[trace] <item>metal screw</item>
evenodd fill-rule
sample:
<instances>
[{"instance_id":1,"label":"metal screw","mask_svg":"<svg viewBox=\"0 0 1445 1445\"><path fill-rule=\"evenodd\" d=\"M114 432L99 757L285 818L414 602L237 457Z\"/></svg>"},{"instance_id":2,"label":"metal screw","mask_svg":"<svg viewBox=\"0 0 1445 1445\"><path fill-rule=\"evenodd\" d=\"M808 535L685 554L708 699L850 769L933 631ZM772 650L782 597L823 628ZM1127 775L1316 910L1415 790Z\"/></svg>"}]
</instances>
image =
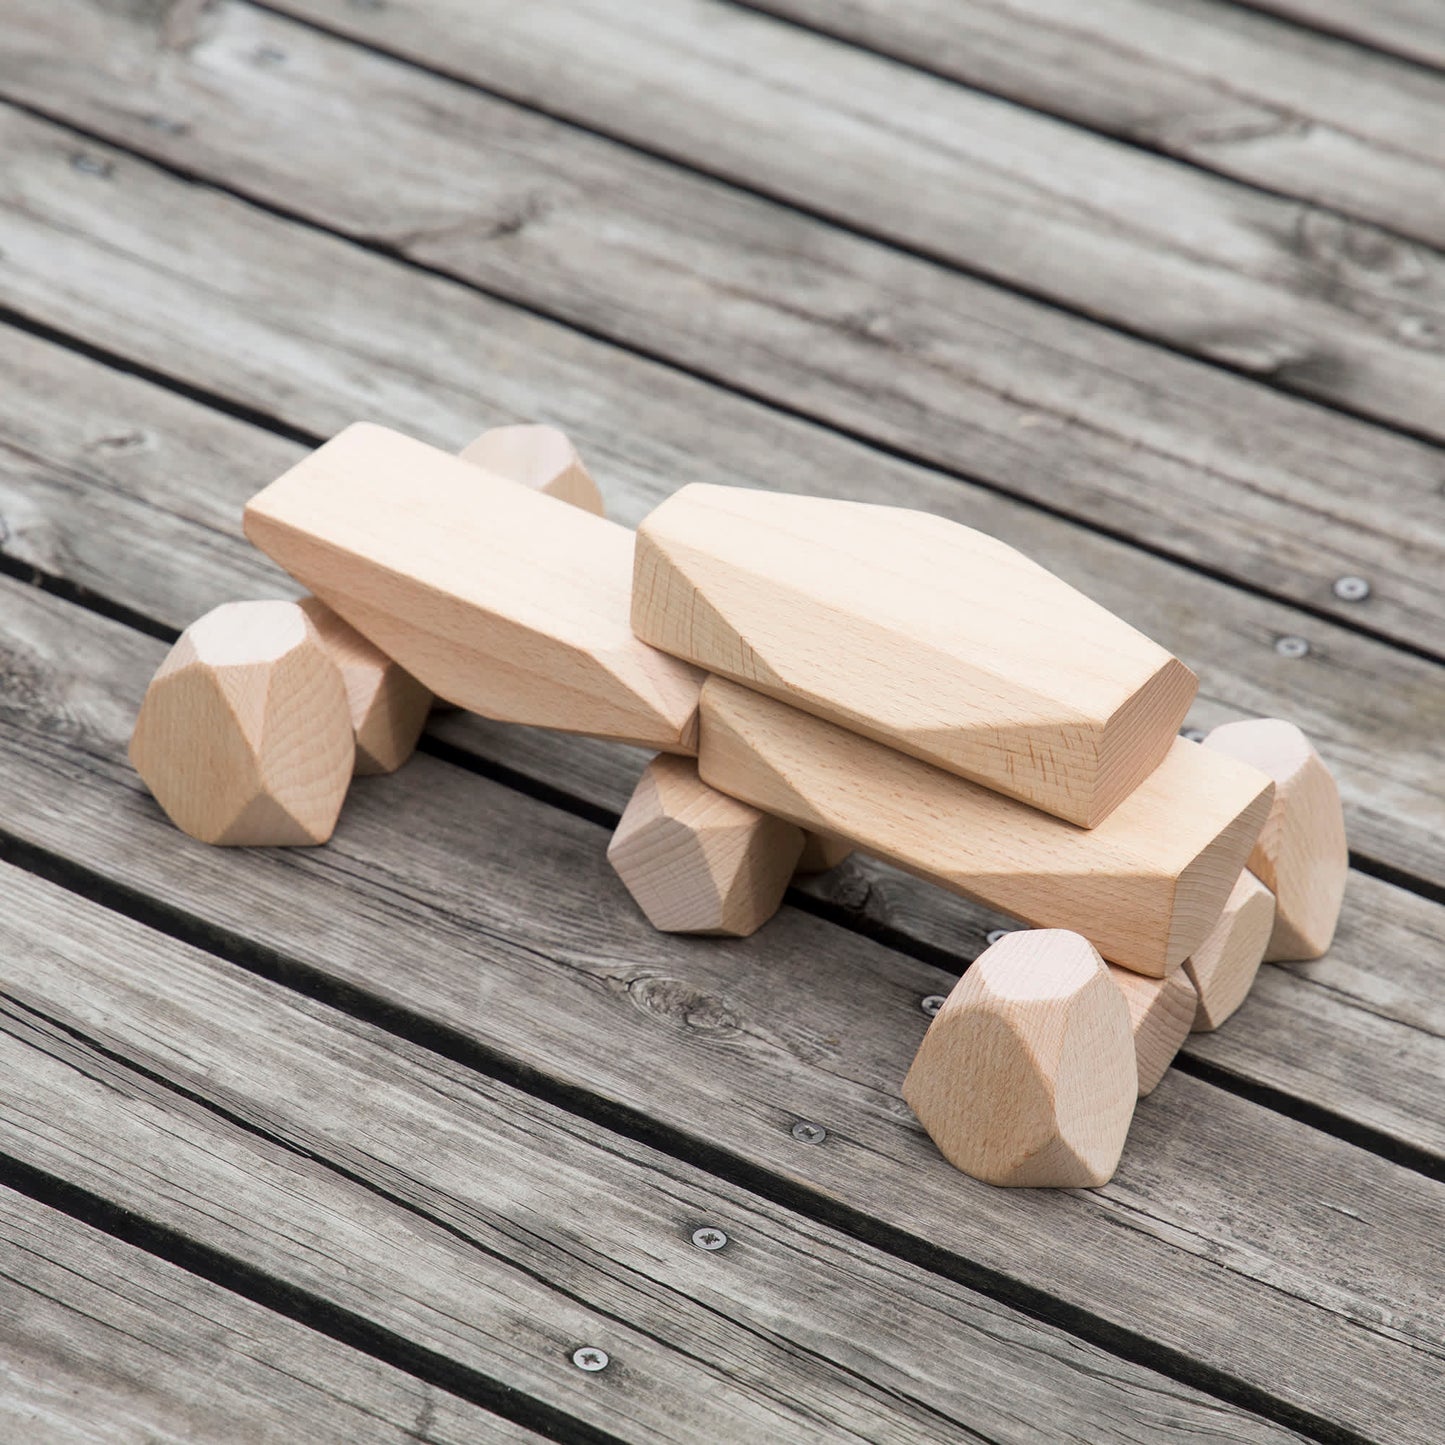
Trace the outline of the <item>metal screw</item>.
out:
<instances>
[{"instance_id":1,"label":"metal screw","mask_svg":"<svg viewBox=\"0 0 1445 1445\"><path fill-rule=\"evenodd\" d=\"M610 1362L610 1358L606 1352L594 1347L583 1347L575 1351L572 1357L572 1361L577 1368L587 1372L597 1372L607 1368Z\"/></svg>"},{"instance_id":2,"label":"metal screw","mask_svg":"<svg viewBox=\"0 0 1445 1445\"><path fill-rule=\"evenodd\" d=\"M930 1017L935 1017L947 999L942 995L931 995L923 998L920 1005L923 1012Z\"/></svg>"},{"instance_id":3,"label":"metal screw","mask_svg":"<svg viewBox=\"0 0 1445 1445\"><path fill-rule=\"evenodd\" d=\"M706 1251L716 1251L721 1249L728 1243L728 1236L722 1230L712 1227L705 1227L694 1231L691 1237L693 1245Z\"/></svg>"},{"instance_id":4,"label":"metal screw","mask_svg":"<svg viewBox=\"0 0 1445 1445\"><path fill-rule=\"evenodd\" d=\"M1190 727L1182 730L1181 736L1185 739L1197 743L1202 743L1206 735L1203 729Z\"/></svg>"},{"instance_id":5,"label":"metal screw","mask_svg":"<svg viewBox=\"0 0 1445 1445\"><path fill-rule=\"evenodd\" d=\"M1341 600L1352 602L1363 601L1371 595L1371 586L1367 580L1359 576L1347 575L1336 580L1332 589L1335 596Z\"/></svg>"},{"instance_id":6,"label":"metal screw","mask_svg":"<svg viewBox=\"0 0 1445 1445\"><path fill-rule=\"evenodd\" d=\"M810 1144L821 1144L827 1137L826 1130L820 1125L807 1121L798 1121L792 1126L791 1133L796 1140Z\"/></svg>"},{"instance_id":7,"label":"metal screw","mask_svg":"<svg viewBox=\"0 0 1445 1445\"><path fill-rule=\"evenodd\" d=\"M986 941L989 946L995 945L1015 930L1003 928L990 930L986 936Z\"/></svg>"},{"instance_id":8,"label":"metal screw","mask_svg":"<svg viewBox=\"0 0 1445 1445\"><path fill-rule=\"evenodd\" d=\"M265 44L258 47L253 53L253 60L256 64L267 66L280 64L286 60L286 52L278 47L270 44Z\"/></svg>"},{"instance_id":9,"label":"metal screw","mask_svg":"<svg viewBox=\"0 0 1445 1445\"><path fill-rule=\"evenodd\" d=\"M113 167L111 163L104 159L84 153L77 153L71 156L71 165L76 171L86 174L104 177L111 175Z\"/></svg>"},{"instance_id":10,"label":"metal screw","mask_svg":"<svg viewBox=\"0 0 1445 1445\"><path fill-rule=\"evenodd\" d=\"M1276 639L1274 646L1277 653L1286 658L1297 659L1308 655L1311 649L1308 641L1302 637L1287 634Z\"/></svg>"}]
</instances>

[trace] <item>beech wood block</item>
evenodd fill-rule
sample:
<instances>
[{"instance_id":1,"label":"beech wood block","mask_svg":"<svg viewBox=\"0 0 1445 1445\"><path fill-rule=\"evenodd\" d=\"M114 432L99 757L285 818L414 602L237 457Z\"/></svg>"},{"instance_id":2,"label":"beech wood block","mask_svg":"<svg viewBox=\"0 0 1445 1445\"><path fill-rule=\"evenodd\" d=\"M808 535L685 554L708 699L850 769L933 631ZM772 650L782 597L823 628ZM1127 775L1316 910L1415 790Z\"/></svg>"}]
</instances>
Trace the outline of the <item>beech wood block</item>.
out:
<instances>
[{"instance_id":1,"label":"beech wood block","mask_svg":"<svg viewBox=\"0 0 1445 1445\"><path fill-rule=\"evenodd\" d=\"M629 620L634 535L625 528L385 428L361 423L347 428L250 501L244 518L247 536L388 656L440 697L486 716L686 753L695 752L696 706L702 677L694 667L651 649L632 635Z\"/></svg>"},{"instance_id":2,"label":"beech wood block","mask_svg":"<svg viewBox=\"0 0 1445 1445\"><path fill-rule=\"evenodd\" d=\"M795 868L796 873L802 875L812 875L828 871L844 862L853 853L853 848L845 841L809 831L805 836L803 851Z\"/></svg>"},{"instance_id":3,"label":"beech wood block","mask_svg":"<svg viewBox=\"0 0 1445 1445\"><path fill-rule=\"evenodd\" d=\"M1183 969L1174 971L1162 978L1152 978L1109 964L1110 976L1121 991L1129 1011L1134 1043L1140 1097L1149 1094L1161 1080L1194 1025L1198 998L1194 985Z\"/></svg>"},{"instance_id":4,"label":"beech wood block","mask_svg":"<svg viewBox=\"0 0 1445 1445\"><path fill-rule=\"evenodd\" d=\"M1118 1165L1140 1089L1128 1006L1096 950L1083 936L1062 929L1012 932L974 961L935 1016L904 1083L903 1095L948 1161L972 1176L991 1184L1014 1186L1092 1187L1107 1183Z\"/></svg>"},{"instance_id":5,"label":"beech wood block","mask_svg":"<svg viewBox=\"0 0 1445 1445\"><path fill-rule=\"evenodd\" d=\"M694 760L661 754L647 766L625 810L608 849L608 859L652 924L661 931L748 936L777 912L804 846L802 830L714 790L700 780Z\"/></svg>"},{"instance_id":6,"label":"beech wood block","mask_svg":"<svg viewBox=\"0 0 1445 1445\"><path fill-rule=\"evenodd\" d=\"M1277 904L1270 890L1247 870L1242 872L1229 896L1224 911L1214 929L1185 962L1184 969L1199 995L1192 1031L1213 1031L1226 1021L1245 1000L1255 980L1273 931Z\"/></svg>"},{"instance_id":7,"label":"beech wood block","mask_svg":"<svg viewBox=\"0 0 1445 1445\"><path fill-rule=\"evenodd\" d=\"M411 756L432 707L432 693L318 599L309 596L298 603L314 627L323 646L342 673L355 737L357 774L381 774L395 771Z\"/></svg>"},{"instance_id":8,"label":"beech wood block","mask_svg":"<svg viewBox=\"0 0 1445 1445\"><path fill-rule=\"evenodd\" d=\"M1273 806L1248 861L1249 869L1276 895L1274 929L1263 957L1270 962L1316 959L1328 951L1337 925L1350 864L1338 787L1324 762L1297 725L1279 719L1258 719L1227 724L1214 728L1205 740L1205 746L1259 768L1273 778L1277 786Z\"/></svg>"},{"instance_id":9,"label":"beech wood block","mask_svg":"<svg viewBox=\"0 0 1445 1445\"><path fill-rule=\"evenodd\" d=\"M1084 827L1101 823L1166 756L1198 686L1194 674L1162 648L1040 566L993 537L930 514L890 507L701 484L684 487L650 514L638 530L632 622L638 636L658 648Z\"/></svg>"},{"instance_id":10,"label":"beech wood block","mask_svg":"<svg viewBox=\"0 0 1445 1445\"><path fill-rule=\"evenodd\" d=\"M131 761L167 815L185 833L211 844L265 846L320 844L330 838L352 775L354 758L353 728L342 676L301 606L286 601L255 601L219 606L185 630L157 671L143 700L129 748Z\"/></svg>"},{"instance_id":11,"label":"beech wood block","mask_svg":"<svg viewBox=\"0 0 1445 1445\"><path fill-rule=\"evenodd\" d=\"M1105 822L1089 831L723 679L710 678L703 689L699 760L702 779L723 791L806 828L849 840L855 847L1037 927L1073 929L1089 938L1108 960L1159 977L1185 959L1213 928L1269 808L1274 786L1262 772L1179 738L1165 760Z\"/></svg>"},{"instance_id":12,"label":"beech wood block","mask_svg":"<svg viewBox=\"0 0 1445 1445\"><path fill-rule=\"evenodd\" d=\"M481 434L460 453L462 459L599 516L605 514L601 493L566 434L554 427L543 425L511 425L493 428Z\"/></svg>"}]
</instances>

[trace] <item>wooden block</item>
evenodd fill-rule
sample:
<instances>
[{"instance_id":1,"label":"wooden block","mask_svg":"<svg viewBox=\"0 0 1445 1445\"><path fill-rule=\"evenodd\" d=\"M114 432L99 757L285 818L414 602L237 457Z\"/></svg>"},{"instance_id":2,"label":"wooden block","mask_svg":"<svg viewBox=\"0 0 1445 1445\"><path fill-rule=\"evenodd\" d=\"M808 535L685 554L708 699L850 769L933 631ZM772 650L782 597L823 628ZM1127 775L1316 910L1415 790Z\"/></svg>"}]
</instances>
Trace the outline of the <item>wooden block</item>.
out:
<instances>
[{"instance_id":1,"label":"wooden block","mask_svg":"<svg viewBox=\"0 0 1445 1445\"><path fill-rule=\"evenodd\" d=\"M1261 769L1276 781L1275 801L1248 862L1249 869L1276 895L1274 929L1263 957L1268 961L1310 960L1324 955L1331 945L1340 911L1350 863L1338 787L1325 764L1298 726L1275 718L1228 723L1212 730L1205 740L1205 746Z\"/></svg>"},{"instance_id":2,"label":"wooden block","mask_svg":"<svg viewBox=\"0 0 1445 1445\"><path fill-rule=\"evenodd\" d=\"M432 694L317 598L308 596L298 603L311 622L327 652L340 669L345 686L355 737L357 774L382 774L397 770L411 755L433 705Z\"/></svg>"},{"instance_id":3,"label":"wooden block","mask_svg":"<svg viewBox=\"0 0 1445 1445\"><path fill-rule=\"evenodd\" d=\"M812 875L828 871L844 862L853 852L852 846L845 841L809 831L805 836L803 851L794 871L800 875Z\"/></svg>"},{"instance_id":4,"label":"wooden block","mask_svg":"<svg viewBox=\"0 0 1445 1445\"><path fill-rule=\"evenodd\" d=\"M143 700L130 745L129 758L167 815L186 833L212 844L266 846L320 844L330 837L352 776L354 757L353 731L343 678L302 608L289 601L256 601L219 606L185 630L156 673Z\"/></svg>"},{"instance_id":5,"label":"wooden block","mask_svg":"<svg viewBox=\"0 0 1445 1445\"><path fill-rule=\"evenodd\" d=\"M1110 964L1110 976L1122 992L1129 1011L1135 1049L1139 1096L1145 1096L1157 1086L1193 1027L1198 999L1194 985L1182 968L1160 978L1153 978Z\"/></svg>"},{"instance_id":6,"label":"wooden block","mask_svg":"<svg viewBox=\"0 0 1445 1445\"><path fill-rule=\"evenodd\" d=\"M1214 926L1268 810L1274 786L1261 772L1179 738L1164 762L1102 825L1087 831L721 678L711 678L703 688L700 760L701 777L716 788L809 829L845 838L858 848L1035 926L1082 932L1109 960L1157 977L1181 963Z\"/></svg>"},{"instance_id":7,"label":"wooden block","mask_svg":"<svg viewBox=\"0 0 1445 1445\"><path fill-rule=\"evenodd\" d=\"M694 760L662 754L648 765L624 812L608 849L608 859L650 921L661 931L748 936L777 912L805 844L801 830L710 788L700 780Z\"/></svg>"},{"instance_id":8,"label":"wooden block","mask_svg":"<svg viewBox=\"0 0 1445 1445\"><path fill-rule=\"evenodd\" d=\"M925 512L711 485L690 485L656 508L639 528L631 622L638 636L658 648L1084 827L1099 824L1165 758L1198 686L1195 676L1162 648L1018 552L989 536Z\"/></svg>"},{"instance_id":9,"label":"wooden block","mask_svg":"<svg viewBox=\"0 0 1445 1445\"><path fill-rule=\"evenodd\" d=\"M604 503L599 489L566 434L548 425L512 425L493 428L481 434L460 453L462 459L597 515L604 515Z\"/></svg>"},{"instance_id":10,"label":"wooden block","mask_svg":"<svg viewBox=\"0 0 1445 1445\"><path fill-rule=\"evenodd\" d=\"M1215 927L1184 964L1184 970L1197 991L1198 1001L1192 1031L1212 1031L1226 1021L1244 1001L1254 981L1272 934L1276 912L1275 896L1248 870L1241 873Z\"/></svg>"},{"instance_id":11,"label":"wooden block","mask_svg":"<svg viewBox=\"0 0 1445 1445\"><path fill-rule=\"evenodd\" d=\"M1061 930L1013 931L974 961L935 1016L903 1085L903 1095L948 1161L968 1174L989 1183L1012 1186L1092 1187L1107 1183L1118 1165L1139 1091L1129 1009L1096 950L1079 934Z\"/></svg>"},{"instance_id":12,"label":"wooden block","mask_svg":"<svg viewBox=\"0 0 1445 1445\"><path fill-rule=\"evenodd\" d=\"M433 693L486 716L687 753L695 751L696 707L701 678L696 669L651 649L631 635L629 616L634 537L629 530L385 428L358 423L317 450L251 501L244 517L250 539Z\"/></svg>"}]
</instances>

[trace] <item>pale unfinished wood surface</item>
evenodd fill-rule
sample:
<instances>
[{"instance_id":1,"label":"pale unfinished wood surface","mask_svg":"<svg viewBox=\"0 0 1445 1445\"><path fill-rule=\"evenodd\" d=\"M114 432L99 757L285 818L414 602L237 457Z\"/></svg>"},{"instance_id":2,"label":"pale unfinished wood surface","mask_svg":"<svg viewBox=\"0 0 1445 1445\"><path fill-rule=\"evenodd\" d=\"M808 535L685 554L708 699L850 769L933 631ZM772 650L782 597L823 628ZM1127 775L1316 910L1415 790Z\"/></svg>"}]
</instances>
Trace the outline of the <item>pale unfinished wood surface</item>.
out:
<instances>
[{"instance_id":1,"label":"pale unfinished wood surface","mask_svg":"<svg viewBox=\"0 0 1445 1445\"><path fill-rule=\"evenodd\" d=\"M6 583L9 659L26 697L51 700L38 712L0 712L9 829L28 845L53 850L61 840L87 872L169 906L328 980L362 990L400 1018L422 1013L463 1037L530 1061L551 1079L648 1115L833 1207L843 1205L965 1263L968 1259L1202 1359L1274 1395L1366 1430L1385 1420L1400 1439L1429 1440L1419 1423L1445 1407L1428 1342L1439 1337L1432 1278L1439 1184L1244 1098L1173 1071L1135 1116L1132 1149L1112 1184L1081 1198L1065 1190L1042 1215L945 1167L897 1102L897 1061L915 1050L927 1024L918 1000L939 991L940 971L785 907L766 939L683 945L650 929L604 862L606 830L424 756L399 773L358 788L330 853L201 850L140 805L121 752L142 679L161 647L32 590ZM799 1145L789 1127L799 1116L833 1124L823 1148ZM717 1068L725 1058L732 1090L728 1107L718 1106ZM408 968L397 968L396 928L409 929ZM1245 1342L1234 1323L1244 1312L1261 1330ZM1271 1161L1269 1188L1255 1190L1259 1158ZM1318 1194L1322 1170L1331 1182L1331 1210ZM1340 1343L1341 1318L1351 1321L1347 1352ZM1062 1230L1079 1248L1057 1250Z\"/></svg>"},{"instance_id":2,"label":"pale unfinished wood surface","mask_svg":"<svg viewBox=\"0 0 1445 1445\"><path fill-rule=\"evenodd\" d=\"M684 752L694 751L699 673L636 641L627 625L634 539L627 529L382 427L357 422L303 460L246 504L245 530L252 541L439 697L488 716Z\"/></svg>"},{"instance_id":3,"label":"pale unfinished wood surface","mask_svg":"<svg viewBox=\"0 0 1445 1445\"><path fill-rule=\"evenodd\" d=\"M1170 748L1198 687L1196 677L1165 650L1004 542L940 517L912 510L738 488L686 486L644 519L638 530L631 616L636 635L662 650L1055 815L1091 828L1101 822L1156 768Z\"/></svg>"},{"instance_id":4,"label":"pale unfinished wood surface","mask_svg":"<svg viewBox=\"0 0 1445 1445\"><path fill-rule=\"evenodd\" d=\"M298 604L310 620L322 644L342 674L355 737L356 758L355 769L359 775L392 772L411 756L434 701L430 692L316 597L305 597Z\"/></svg>"},{"instance_id":5,"label":"pale unfinished wood surface","mask_svg":"<svg viewBox=\"0 0 1445 1445\"><path fill-rule=\"evenodd\" d=\"M1221 1027L1243 1003L1253 985L1266 952L1276 915L1275 897L1247 868L1232 889L1219 922L1183 966L1196 991L1198 1000L1192 1030L1204 1033Z\"/></svg>"},{"instance_id":6,"label":"pale unfinished wood surface","mask_svg":"<svg viewBox=\"0 0 1445 1445\"><path fill-rule=\"evenodd\" d=\"M1368 5L1357 5L1348 0L1251 0L1254 6L1346 38L1361 41L1438 68L1445 68L1445 17L1432 0L1374 0Z\"/></svg>"},{"instance_id":7,"label":"pale unfinished wood surface","mask_svg":"<svg viewBox=\"0 0 1445 1445\"><path fill-rule=\"evenodd\" d=\"M166 52L165 85L147 85L157 44L155 15L81 5L35 8L54 57L46 67L19 67L24 97L193 172L223 179L239 167L273 204L369 239L379 235L425 263L783 406L1276 593L1437 652L1442 597L1437 459L1431 448L957 275L538 116L237 4L207 9L206 45ZM674 400L678 381L636 375L637 360L570 338L593 357L543 383L548 327L460 292L428 314L424 281L341 245L306 277L315 234L248 212L256 227L283 232L280 262L259 254L256 237L226 238L227 254L256 273L255 296L217 338L215 363L151 359L166 374L200 375L222 395L261 390L259 405L324 435L364 414L454 449L475 432L479 416L555 418L613 482L651 462L665 480L656 500L706 466L705 449L760 452L716 479L771 481L780 455L806 468L813 442L766 449L749 418L722 423L673 462L658 450L696 404ZM69 170L69 133L37 148L29 121L3 116L11 174L25 179L25 211L3 217L11 275L28 311L130 356L206 344L204 318L247 274L220 276L182 239L192 224L219 238L236 209L169 178L176 200L149 193L148 167L113 155L106 183ZM1411 254L1309 217L1308 253L1329 269L1412 267ZM158 324L151 298L198 271L185 334ZM69 257L108 299L98 311L85 284L68 307L40 283L75 287ZM1336 598L1329 584L1345 573L1367 576L1375 590L1365 606ZM319 422L299 418L334 386L361 393ZM280 51L288 62L266 68L267 106L254 106L255 55ZM162 253L149 280L125 260L151 235ZM274 265L295 277L296 296L256 326L280 280ZM316 351L321 314L359 313ZM1263 359L1289 344L1261 325L1249 342ZM857 462L830 470L824 493L837 494L860 470ZM471 15L458 13L444 37L449 67ZM408 383L418 394L382 417L376 407ZM424 429L450 395L454 415L438 435ZM350 8L334 22L367 27L380 14ZM272 357L261 353L277 328L298 333ZM430 33L425 10L399 28L410 38ZM1346 375L1329 351L1314 364ZM252 348L237 355L237 326Z\"/></svg>"},{"instance_id":8,"label":"pale unfinished wood surface","mask_svg":"<svg viewBox=\"0 0 1445 1445\"><path fill-rule=\"evenodd\" d=\"M703 784L693 759L660 755L645 768L607 849L608 859L649 921L661 931L749 937L775 914L803 853L803 831Z\"/></svg>"},{"instance_id":9,"label":"pale unfinished wood surface","mask_svg":"<svg viewBox=\"0 0 1445 1445\"><path fill-rule=\"evenodd\" d=\"M1266 717L1223 725L1210 731L1204 742L1208 747L1254 766L1273 778L1277 787L1270 813L1249 858L1249 867L1276 897L1273 931L1264 956L1271 961L1309 960L1326 954L1335 933L1349 870L1349 855L1339 791L1330 771L1304 733L1294 723Z\"/></svg>"},{"instance_id":10,"label":"pale unfinished wood surface","mask_svg":"<svg viewBox=\"0 0 1445 1445\"><path fill-rule=\"evenodd\" d=\"M600 516L606 512L601 493L566 434L554 427L536 424L516 424L488 429L461 450L460 457L500 476L504 476Z\"/></svg>"},{"instance_id":11,"label":"pale unfinished wood surface","mask_svg":"<svg viewBox=\"0 0 1445 1445\"><path fill-rule=\"evenodd\" d=\"M804 846L796 867L797 874L806 876L825 872L839 866L852 855L853 849L848 842L808 831L804 836Z\"/></svg>"},{"instance_id":12,"label":"pale unfinished wood surface","mask_svg":"<svg viewBox=\"0 0 1445 1445\"><path fill-rule=\"evenodd\" d=\"M175 826L206 843L234 846L315 845L329 839L350 783L355 753L347 691L339 668L303 609L287 600L225 603L189 626L155 672L138 715L128 751L131 761Z\"/></svg>"},{"instance_id":13,"label":"pale unfinished wood surface","mask_svg":"<svg viewBox=\"0 0 1445 1445\"><path fill-rule=\"evenodd\" d=\"M1123 994L1129 1012L1135 1050L1139 1093L1141 1097L1151 1093L1161 1080L1190 1033L1196 1017L1198 996L1190 977L1182 967L1161 978L1152 978L1109 964L1110 977Z\"/></svg>"},{"instance_id":14,"label":"pale unfinished wood surface","mask_svg":"<svg viewBox=\"0 0 1445 1445\"><path fill-rule=\"evenodd\" d=\"M1246 765L1221 770L1199 745L1177 738L1166 760L1106 821L1090 831L1076 827L724 679L713 676L704 686L698 770L706 783L801 826L847 838L858 848L1042 928L1069 928L1086 936L1110 961L1159 977L1181 962L1210 931L1268 812L1274 788L1266 776Z\"/></svg>"},{"instance_id":15,"label":"pale unfinished wood surface","mask_svg":"<svg viewBox=\"0 0 1445 1445\"><path fill-rule=\"evenodd\" d=\"M1139 1090L1129 1009L1096 950L1082 935L1058 930L1028 930L1011 933L978 958L940 1008L907 1074L902 1093L946 1158L973 1177L1005 1186L1095 1187L1107 1183L1119 1163Z\"/></svg>"}]
</instances>

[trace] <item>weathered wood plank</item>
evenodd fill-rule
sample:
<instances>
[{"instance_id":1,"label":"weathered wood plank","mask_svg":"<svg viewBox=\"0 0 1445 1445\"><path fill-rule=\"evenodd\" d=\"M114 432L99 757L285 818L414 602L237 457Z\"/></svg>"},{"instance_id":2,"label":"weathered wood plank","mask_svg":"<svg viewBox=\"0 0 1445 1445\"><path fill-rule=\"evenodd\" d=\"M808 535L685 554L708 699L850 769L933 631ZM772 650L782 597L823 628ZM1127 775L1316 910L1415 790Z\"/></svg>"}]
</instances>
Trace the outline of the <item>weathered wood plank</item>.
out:
<instances>
[{"instance_id":1,"label":"weathered wood plank","mask_svg":"<svg viewBox=\"0 0 1445 1445\"><path fill-rule=\"evenodd\" d=\"M511 1353L497 1339L507 1308L495 1279L509 1270L550 1286L521 1340L552 1395L587 1395L590 1414L630 1438L746 1439L763 1429L781 1439L964 1440L1015 1438L1066 1411L1071 1439L1147 1440L1164 1425L1185 1435L1228 1429L1272 1440L1296 1437L1076 1340L667 1157L13 871L4 869L9 1007L4 1048L21 1075L14 1146L84 1176L139 1211L247 1258L386 1323L416 1311L407 1328L453 1356L502 1366ZM34 1113L64 1076L57 1063L70 1067L75 1119L44 1128ZM569 1342L594 1343L613 1356L606 1375L591 1380L569 1366ZM214 1195L219 1172L194 1160L198 1144L247 1177L242 1198ZM697 1250L690 1236L705 1224L727 1233L723 1252ZM425 1305L461 1307L454 1320L421 1321ZM643 1401L669 1399L661 1431ZM401 1265L414 1282L392 1301ZM358 1206L342 1199L346 1184L363 1186ZM111 1118L115 1143L90 1139ZM342 1211L329 1231L320 1212L330 1204ZM265 1206L246 1229L243 1207ZM447 1280L459 1260L462 1289Z\"/></svg>"},{"instance_id":2,"label":"weathered wood plank","mask_svg":"<svg viewBox=\"0 0 1445 1445\"><path fill-rule=\"evenodd\" d=\"M11 834L248 941L498 1051L518 1065L680 1135L928 1250L955 1271L982 1270L1101 1317L1108 1325L1366 1435L1418 1440L1445 1404L1436 1237L1445 1224L1445 1186L1183 1074L1170 1076L1141 1107L1121 1172L1105 1190L1020 1193L979 1186L942 1163L897 1097L897 1081L926 1024L917 1000L938 987L940 972L789 908L753 939L732 943L659 936L636 913L604 860L605 830L428 758L354 789L335 839L325 850L207 850L165 825L122 761L124 736L160 644L11 582L0 587L9 627L0 770ZM829 1128L822 1148L796 1141L789 1127L803 1117Z\"/></svg>"},{"instance_id":3,"label":"weathered wood plank","mask_svg":"<svg viewBox=\"0 0 1445 1445\"><path fill-rule=\"evenodd\" d=\"M1004 97L1162 151L1243 181L1357 216L1437 246L1445 241L1445 157L1439 134L1445 119L1445 78L1220 0L1173 0L1165 7L1146 0L1098 0L1085 8L1060 0L977 0L962 6L943 0L854 0L842 6L822 0L762 0L757 7Z\"/></svg>"},{"instance_id":4,"label":"weathered wood plank","mask_svg":"<svg viewBox=\"0 0 1445 1445\"><path fill-rule=\"evenodd\" d=\"M907 256L539 116L233 3L208 11L204 43L157 57L155 32L138 11L42 6L49 25L64 25L65 68L32 65L19 73L30 97L181 164L564 318L801 412L1257 586L1438 653L1445 607L1439 452ZM23 131L6 139L15 155L14 205L78 226L91 200L100 235L112 224L108 204L135 184L130 171L101 185L88 172L53 174L50 150L35 154ZM1375 589L1367 602L1337 599L1332 585L1340 575L1365 575ZM257 54L285 56L264 70L266 105L256 105ZM170 222L183 237L200 223L183 216Z\"/></svg>"},{"instance_id":5,"label":"weathered wood plank","mask_svg":"<svg viewBox=\"0 0 1445 1445\"><path fill-rule=\"evenodd\" d=\"M462 290L168 178L142 163L118 159L108 181L71 168L72 141L26 120L14 120L12 175L33 174L24 209L0 210L0 247L7 248L16 303L155 367L324 435L363 415L454 449L487 422L547 416L574 434L607 486L613 515L632 524L683 481L743 482L922 507L994 533L1058 573L1184 658L1203 678L1194 722L1204 727L1240 715L1282 715L1304 727L1342 779L1355 848L1418 876L1445 882L1445 697L1437 668L1370 640L1256 598L998 496L915 468ZM34 554L82 557L107 541L85 529L76 538L53 522L35 528ZM235 505L276 473L236 451ZM1305 658L1283 657L1272 646L1283 635L1303 635L1314 650ZM48 194L53 220L42 228L29 222ZM69 404L54 396L40 405L52 415Z\"/></svg>"},{"instance_id":6,"label":"weathered wood plank","mask_svg":"<svg viewBox=\"0 0 1445 1445\"><path fill-rule=\"evenodd\" d=\"M1367 6L1350 0L1240 0L1252 8L1272 13L1427 64L1445 68L1445 14L1433 0L1371 0Z\"/></svg>"},{"instance_id":7,"label":"weathered wood plank","mask_svg":"<svg viewBox=\"0 0 1445 1445\"><path fill-rule=\"evenodd\" d=\"M442 1445L540 1441L543 1437L488 1412L0 1185L0 1432L7 1440L90 1445L224 1445L292 1445L299 1441L348 1445L402 1445L422 1439Z\"/></svg>"},{"instance_id":8,"label":"weathered wood plank","mask_svg":"<svg viewBox=\"0 0 1445 1445\"><path fill-rule=\"evenodd\" d=\"M374 10L339 0L290 0L285 7L530 104L1081 312L1308 395L1440 437L1439 350L1445 331L1441 256L1363 222L1352 222L1128 146L721 0L620 5L614 0L402 0ZM36 67L48 89L64 69L53 61Z\"/></svg>"}]
</instances>

